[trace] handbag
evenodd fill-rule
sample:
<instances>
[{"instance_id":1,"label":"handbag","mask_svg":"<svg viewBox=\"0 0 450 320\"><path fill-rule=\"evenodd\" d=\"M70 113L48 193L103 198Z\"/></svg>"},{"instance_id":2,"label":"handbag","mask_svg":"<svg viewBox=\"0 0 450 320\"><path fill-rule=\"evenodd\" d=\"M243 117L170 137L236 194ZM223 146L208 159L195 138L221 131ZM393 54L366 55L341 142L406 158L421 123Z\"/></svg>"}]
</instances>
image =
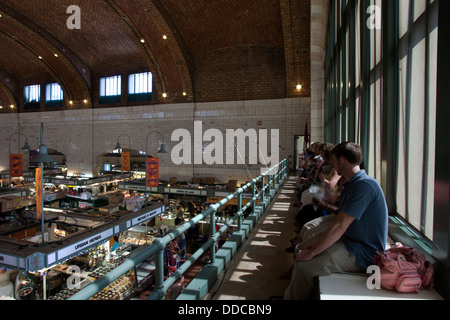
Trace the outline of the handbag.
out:
<instances>
[{"instance_id":1,"label":"handbag","mask_svg":"<svg viewBox=\"0 0 450 320\"><path fill-rule=\"evenodd\" d=\"M419 292L423 289L429 290L433 288L434 282L434 266L428 261L424 255L416 249L403 246L399 243L385 251L376 255L373 262L380 268L381 274L381 288L388 290L392 290L403 293Z\"/></svg>"}]
</instances>

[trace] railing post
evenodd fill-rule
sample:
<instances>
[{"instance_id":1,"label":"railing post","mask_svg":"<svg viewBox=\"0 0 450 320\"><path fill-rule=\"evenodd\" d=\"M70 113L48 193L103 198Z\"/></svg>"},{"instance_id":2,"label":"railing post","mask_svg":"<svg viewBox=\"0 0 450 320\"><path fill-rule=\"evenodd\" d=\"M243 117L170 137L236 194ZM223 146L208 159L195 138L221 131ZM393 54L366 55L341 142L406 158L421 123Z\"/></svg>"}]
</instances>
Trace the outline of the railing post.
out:
<instances>
[{"instance_id":1,"label":"railing post","mask_svg":"<svg viewBox=\"0 0 450 320\"><path fill-rule=\"evenodd\" d=\"M161 248L161 246L160 246L155 256L156 275L155 282L155 286L156 290L161 291L163 290L164 286L164 252L165 248ZM165 297L160 297L161 300Z\"/></svg>"},{"instance_id":2,"label":"railing post","mask_svg":"<svg viewBox=\"0 0 450 320\"><path fill-rule=\"evenodd\" d=\"M261 197L261 201L264 202L265 198L265 176L263 173L262 178L262 184Z\"/></svg>"},{"instance_id":3,"label":"railing post","mask_svg":"<svg viewBox=\"0 0 450 320\"><path fill-rule=\"evenodd\" d=\"M210 247L210 264L216 263L215 262L215 256L216 250L215 252L216 244L216 240L214 240L213 235L215 234L215 220L216 210L218 209L214 209L210 216L210 239L211 237L214 241L212 243Z\"/></svg>"},{"instance_id":4,"label":"railing post","mask_svg":"<svg viewBox=\"0 0 450 320\"><path fill-rule=\"evenodd\" d=\"M238 218L238 231L241 231L242 227L242 214L243 216L242 207L242 189L238 189L241 191L240 192L238 196L238 212L240 212L240 214Z\"/></svg>"},{"instance_id":5,"label":"railing post","mask_svg":"<svg viewBox=\"0 0 450 320\"><path fill-rule=\"evenodd\" d=\"M280 183L280 165L278 165L278 166L277 170L278 169L275 173L275 185L278 185L279 187ZM277 189L278 191L278 186Z\"/></svg>"},{"instance_id":6,"label":"railing post","mask_svg":"<svg viewBox=\"0 0 450 320\"><path fill-rule=\"evenodd\" d=\"M252 214L254 215L256 212L256 189L257 179L253 179L252 182L252 202L253 200L252 207Z\"/></svg>"}]
</instances>

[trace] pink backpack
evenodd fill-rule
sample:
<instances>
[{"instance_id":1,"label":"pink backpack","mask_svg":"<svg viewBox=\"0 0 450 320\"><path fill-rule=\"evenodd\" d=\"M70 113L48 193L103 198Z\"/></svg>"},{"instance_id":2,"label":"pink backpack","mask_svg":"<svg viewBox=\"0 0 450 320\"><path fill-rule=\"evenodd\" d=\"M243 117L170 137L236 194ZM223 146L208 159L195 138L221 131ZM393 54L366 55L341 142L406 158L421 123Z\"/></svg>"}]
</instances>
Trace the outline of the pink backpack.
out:
<instances>
[{"instance_id":1,"label":"pink backpack","mask_svg":"<svg viewBox=\"0 0 450 320\"><path fill-rule=\"evenodd\" d=\"M395 246L383 252L376 255L373 262L381 269L381 287L384 289L405 293L418 292L422 289L426 289L429 290L433 288L434 280L434 268L432 265L421 252L413 248L405 247L398 242Z\"/></svg>"}]
</instances>

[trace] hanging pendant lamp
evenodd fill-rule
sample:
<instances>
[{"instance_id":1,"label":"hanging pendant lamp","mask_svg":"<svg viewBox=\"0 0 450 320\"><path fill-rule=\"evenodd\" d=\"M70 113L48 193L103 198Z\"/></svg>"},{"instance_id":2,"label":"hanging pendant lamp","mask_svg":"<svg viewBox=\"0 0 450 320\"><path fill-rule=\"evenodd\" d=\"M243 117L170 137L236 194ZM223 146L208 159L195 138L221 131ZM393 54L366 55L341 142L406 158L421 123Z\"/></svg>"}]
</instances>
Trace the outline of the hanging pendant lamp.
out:
<instances>
[{"instance_id":1,"label":"hanging pendant lamp","mask_svg":"<svg viewBox=\"0 0 450 320\"><path fill-rule=\"evenodd\" d=\"M55 162L55 160L48 154L48 150L46 144L45 146L44 141L43 124L41 122L40 133L40 144L38 153L32 158L32 162L42 163L46 163Z\"/></svg>"}]
</instances>

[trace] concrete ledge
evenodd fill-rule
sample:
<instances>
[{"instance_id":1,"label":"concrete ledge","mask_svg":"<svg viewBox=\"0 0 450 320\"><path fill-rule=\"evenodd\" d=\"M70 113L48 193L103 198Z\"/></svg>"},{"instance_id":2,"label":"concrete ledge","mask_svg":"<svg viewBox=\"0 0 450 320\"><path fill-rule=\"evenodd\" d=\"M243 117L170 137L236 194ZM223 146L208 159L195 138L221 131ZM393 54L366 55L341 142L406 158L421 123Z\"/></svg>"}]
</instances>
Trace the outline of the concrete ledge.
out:
<instances>
[{"instance_id":1,"label":"concrete ledge","mask_svg":"<svg viewBox=\"0 0 450 320\"><path fill-rule=\"evenodd\" d=\"M328 276L319 277L319 284L320 300L444 300L435 290L422 290L418 293L399 293L395 291L391 291L382 289L369 289L367 286L367 282L369 275L363 274L334 273Z\"/></svg>"}]
</instances>

